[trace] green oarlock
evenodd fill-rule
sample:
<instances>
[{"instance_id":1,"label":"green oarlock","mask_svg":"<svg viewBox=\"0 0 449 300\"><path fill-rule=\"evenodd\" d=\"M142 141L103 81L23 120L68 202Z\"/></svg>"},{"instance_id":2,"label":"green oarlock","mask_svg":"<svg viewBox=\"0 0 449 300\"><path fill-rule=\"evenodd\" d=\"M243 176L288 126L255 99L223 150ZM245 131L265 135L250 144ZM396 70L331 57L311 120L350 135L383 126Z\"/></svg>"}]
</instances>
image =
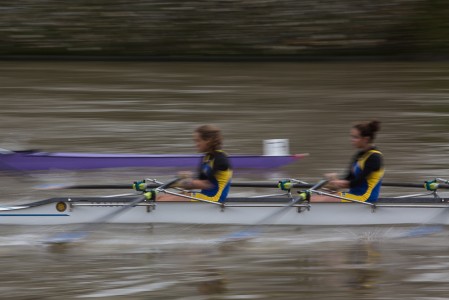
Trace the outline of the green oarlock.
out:
<instances>
[{"instance_id":1,"label":"green oarlock","mask_svg":"<svg viewBox=\"0 0 449 300\"><path fill-rule=\"evenodd\" d=\"M282 180L278 182L278 188L280 188L282 190L287 191L291 190L293 183L289 180Z\"/></svg>"},{"instance_id":2,"label":"green oarlock","mask_svg":"<svg viewBox=\"0 0 449 300\"><path fill-rule=\"evenodd\" d=\"M309 201L311 196L311 195L310 191L306 190L308 191L298 191L299 195L299 198L304 201Z\"/></svg>"},{"instance_id":3,"label":"green oarlock","mask_svg":"<svg viewBox=\"0 0 449 300\"><path fill-rule=\"evenodd\" d=\"M151 191L144 193L145 200L149 201L150 200L156 200L157 192L155 190L151 190Z\"/></svg>"},{"instance_id":4,"label":"green oarlock","mask_svg":"<svg viewBox=\"0 0 449 300\"><path fill-rule=\"evenodd\" d=\"M141 181L135 181L132 186L134 190L139 191L145 191L146 187L147 189L147 185L145 181L145 180Z\"/></svg>"},{"instance_id":5,"label":"green oarlock","mask_svg":"<svg viewBox=\"0 0 449 300\"><path fill-rule=\"evenodd\" d=\"M427 189L425 190L432 191L436 191L438 189L439 185L436 181L437 180L431 180L429 181L425 181L424 186Z\"/></svg>"}]
</instances>

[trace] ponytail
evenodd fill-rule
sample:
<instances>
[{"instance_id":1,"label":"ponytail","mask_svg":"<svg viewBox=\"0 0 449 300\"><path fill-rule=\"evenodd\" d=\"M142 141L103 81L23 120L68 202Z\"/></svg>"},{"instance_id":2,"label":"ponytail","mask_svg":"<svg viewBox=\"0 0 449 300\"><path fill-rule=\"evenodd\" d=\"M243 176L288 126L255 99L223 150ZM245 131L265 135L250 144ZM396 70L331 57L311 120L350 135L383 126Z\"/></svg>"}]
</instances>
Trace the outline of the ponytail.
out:
<instances>
[{"instance_id":1,"label":"ponytail","mask_svg":"<svg viewBox=\"0 0 449 300\"><path fill-rule=\"evenodd\" d=\"M376 134L380 129L380 121L376 120L371 120L373 121L365 122L361 122L354 125L353 128L357 129L362 137L369 137L371 141L374 141Z\"/></svg>"}]
</instances>

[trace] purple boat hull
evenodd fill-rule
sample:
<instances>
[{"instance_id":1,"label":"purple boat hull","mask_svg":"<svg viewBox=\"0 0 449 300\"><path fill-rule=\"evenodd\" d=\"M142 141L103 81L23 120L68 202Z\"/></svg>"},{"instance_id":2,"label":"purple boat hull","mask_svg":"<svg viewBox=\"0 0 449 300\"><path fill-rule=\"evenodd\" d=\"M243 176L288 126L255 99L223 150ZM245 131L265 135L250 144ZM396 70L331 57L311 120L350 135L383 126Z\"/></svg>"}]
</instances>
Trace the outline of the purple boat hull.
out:
<instances>
[{"instance_id":1,"label":"purple boat hull","mask_svg":"<svg viewBox=\"0 0 449 300\"><path fill-rule=\"evenodd\" d=\"M128 154L105 154L83 153L54 153L35 151L31 150L29 151L20 151L0 154L0 170L11 171L29 171L58 169L65 170L73 170L132 167L179 168L195 167L199 165L201 155L197 154L177 155L179 154L167 155L158 154L150 155ZM275 156L251 155L231 155L230 160L234 169L269 169L278 168L290 164L308 154L293 154L295 155Z\"/></svg>"}]
</instances>

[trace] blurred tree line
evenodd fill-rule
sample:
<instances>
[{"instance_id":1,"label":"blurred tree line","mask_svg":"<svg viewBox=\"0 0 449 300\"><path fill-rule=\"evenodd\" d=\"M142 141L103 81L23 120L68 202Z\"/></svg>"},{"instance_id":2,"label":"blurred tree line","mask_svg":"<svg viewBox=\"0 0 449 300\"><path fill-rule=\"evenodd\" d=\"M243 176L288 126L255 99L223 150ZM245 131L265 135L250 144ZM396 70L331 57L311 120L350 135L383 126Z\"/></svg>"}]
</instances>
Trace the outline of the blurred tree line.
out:
<instances>
[{"instance_id":1,"label":"blurred tree line","mask_svg":"<svg viewBox=\"0 0 449 300\"><path fill-rule=\"evenodd\" d=\"M75 0L3 0L0 9L0 53L3 57L13 55L19 56L24 55L72 56L183 57L283 57L292 58L311 57L376 56L445 58L449 52L449 0L246 0Z\"/></svg>"}]
</instances>

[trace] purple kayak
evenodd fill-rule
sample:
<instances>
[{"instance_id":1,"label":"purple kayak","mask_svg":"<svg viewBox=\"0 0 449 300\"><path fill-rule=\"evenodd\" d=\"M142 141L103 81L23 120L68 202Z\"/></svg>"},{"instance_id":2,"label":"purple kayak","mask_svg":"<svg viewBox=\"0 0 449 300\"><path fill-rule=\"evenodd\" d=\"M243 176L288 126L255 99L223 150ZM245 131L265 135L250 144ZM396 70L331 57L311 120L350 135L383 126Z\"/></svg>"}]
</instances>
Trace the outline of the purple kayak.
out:
<instances>
[{"instance_id":1,"label":"purple kayak","mask_svg":"<svg viewBox=\"0 0 449 300\"><path fill-rule=\"evenodd\" d=\"M61 169L62 170L73 170L136 167L175 168L189 168L199 166L201 154L107 154L85 153L59 153L45 152L34 150L27 150L25 151L4 151L0 152L0 170L11 171L28 171ZM230 160L234 169L272 169L281 167L292 163L306 156L308 154L294 154L292 155L230 155Z\"/></svg>"}]
</instances>

